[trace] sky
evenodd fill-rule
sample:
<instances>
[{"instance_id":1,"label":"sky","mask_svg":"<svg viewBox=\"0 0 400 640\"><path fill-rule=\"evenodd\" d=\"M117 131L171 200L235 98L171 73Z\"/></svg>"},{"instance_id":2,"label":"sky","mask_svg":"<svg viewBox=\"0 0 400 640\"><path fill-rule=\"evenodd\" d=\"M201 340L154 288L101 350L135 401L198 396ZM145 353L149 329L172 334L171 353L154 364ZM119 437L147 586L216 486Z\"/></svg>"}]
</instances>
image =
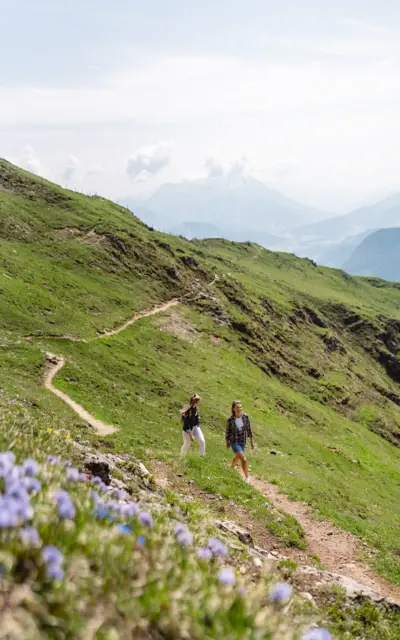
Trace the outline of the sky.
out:
<instances>
[{"instance_id":1,"label":"sky","mask_svg":"<svg viewBox=\"0 0 400 640\"><path fill-rule=\"evenodd\" d=\"M64 185L89 193L99 193L117 200L129 195L144 196L165 182L176 182L218 174L233 165L297 200L339 214L400 189L400 3L396 0L337 0L328 4L317 0L287 0L283 3L267 0L73 0L0 0L0 156Z\"/></svg>"}]
</instances>

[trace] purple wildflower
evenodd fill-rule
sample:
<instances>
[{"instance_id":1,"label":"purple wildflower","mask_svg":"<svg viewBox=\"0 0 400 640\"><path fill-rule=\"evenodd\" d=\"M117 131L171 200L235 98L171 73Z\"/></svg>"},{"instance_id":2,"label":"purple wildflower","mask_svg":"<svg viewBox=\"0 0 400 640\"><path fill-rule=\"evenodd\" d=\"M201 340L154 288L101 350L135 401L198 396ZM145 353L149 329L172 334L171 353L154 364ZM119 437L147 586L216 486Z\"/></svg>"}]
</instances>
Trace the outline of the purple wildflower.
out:
<instances>
[{"instance_id":1,"label":"purple wildflower","mask_svg":"<svg viewBox=\"0 0 400 640\"><path fill-rule=\"evenodd\" d=\"M100 519L101 520L112 520L113 518L108 509L104 507L101 507L94 510L94 516Z\"/></svg>"},{"instance_id":2,"label":"purple wildflower","mask_svg":"<svg viewBox=\"0 0 400 640\"><path fill-rule=\"evenodd\" d=\"M193 543L193 536L189 530L186 526L180 523L178 523L175 527L175 532L177 539L178 543L182 545L183 546L191 546Z\"/></svg>"},{"instance_id":3,"label":"purple wildflower","mask_svg":"<svg viewBox=\"0 0 400 640\"><path fill-rule=\"evenodd\" d=\"M64 572L60 565L63 560L63 555L55 546L51 545L46 545L42 550L42 558L46 566L46 573L49 578L55 580L62 580L64 577Z\"/></svg>"},{"instance_id":4,"label":"purple wildflower","mask_svg":"<svg viewBox=\"0 0 400 640\"><path fill-rule=\"evenodd\" d=\"M137 543L142 546L145 544L145 538L143 536L139 536L137 539Z\"/></svg>"},{"instance_id":5,"label":"purple wildflower","mask_svg":"<svg viewBox=\"0 0 400 640\"><path fill-rule=\"evenodd\" d=\"M3 506L0 506L0 529L6 528L10 528L16 526L18 522L18 516L14 510L10 510Z\"/></svg>"},{"instance_id":6,"label":"purple wildflower","mask_svg":"<svg viewBox=\"0 0 400 640\"><path fill-rule=\"evenodd\" d=\"M138 512L138 506L133 502L129 502L131 503L123 504L121 507L121 513L124 517L131 518L136 516Z\"/></svg>"},{"instance_id":7,"label":"purple wildflower","mask_svg":"<svg viewBox=\"0 0 400 640\"><path fill-rule=\"evenodd\" d=\"M100 488L102 492L106 494L106 495L112 493L113 490L112 487L108 486L104 483L103 483Z\"/></svg>"},{"instance_id":8,"label":"purple wildflower","mask_svg":"<svg viewBox=\"0 0 400 640\"><path fill-rule=\"evenodd\" d=\"M213 555L211 550L208 548L199 548L196 550L196 554L199 559L208 560L210 560L211 559Z\"/></svg>"},{"instance_id":9,"label":"purple wildflower","mask_svg":"<svg viewBox=\"0 0 400 640\"><path fill-rule=\"evenodd\" d=\"M7 475L11 470L14 464L15 460L15 456L12 452L8 451L9 452L4 452L0 453L0 477L3 477Z\"/></svg>"},{"instance_id":10,"label":"purple wildflower","mask_svg":"<svg viewBox=\"0 0 400 640\"><path fill-rule=\"evenodd\" d=\"M28 494L23 490L18 494L7 494L0 498L0 512L1 516L0 520L1 522L0 527L11 527L16 525L20 519L27 520L33 516L33 510L30 504Z\"/></svg>"},{"instance_id":11,"label":"purple wildflower","mask_svg":"<svg viewBox=\"0 0 400 640\"><path fill-rule=\"evenodd\" d=\"M36 529L32 526L28 526L20 530L20 537L23 543L27 545L32 545L32 546L40 544L40 538L39 534Z\"/></svg>"},{"instance_id":12,"label":"purple wildflower","mask_svg":"<svg viewBox=\"0 0 400 640\"><path fill-rule=\"evenodd\" d=\"M46 545L42 550L42 555L43 561L47 564L60 564L63 560L63 556L61 552L53 545Z\"/></svg>"},{"instance_id":13,"label":"purple wildflower","mask_svg":"<svg viewBox=\"0 0 400 640\"><path fill-rule=\"evenodd\" d=\"M60 490L56 492L54 497L56 502L59 503L63 501L70 501L70 496L68 492L63 490Z\"/></svg>"},{"instance_id":14,"label":"purple wildflower","mask_svg":"<svg viewBox=\"0 0 400 640\"><path fill-rule=\"evenodd\" d=\"M32 459L26 459L23 464L22 468L25 475L25 476L32 477L36 476L38 473L40 468L39 465L36 460Z\"/></svg>"},{"instance_id":15,"label":"purple wildflower","mask_svg":"<svg viewBox=\"0 0 400 640\"><path fill-rule=\"evenodd\" d=\"M92 483L98 486L101 486L103 483L102 479L98 476L94 476L92 479Z\"/></svg>"},{"instance_id":16,"label":"purple wildflower","mask_svg":"<svg viewBox=\"0 0 400 640\"><path fill-rule=\"evenodd\" d=\"M18 465L14 465L16 466L11 467L7 473L5 474L4 479L7 487L8 486L18 484L20 484L22 479L24 478L24 473L22 467Z\"/></svg>"},{"instance_id":17,"label":"purple wildflower","mask_svg":"<svg viewBox=\"0 0 400 640\"><path fill-rule=\"evenodd\" d=\"M210 538L208 541L208 548L210 549L214 556L221 557L225 557L228 553L226 545L220 540L216 538Z\"/></svg>"},{"instance_id":18,"label":"purple wildflower","mask_svg":"<svg viewBox=\"0 0 400 640\"><path fill-rule=\"evenodd\" d=\"M41 484L39 480L37 478L33 477L29 477L24 480L24 485L26 489L29 493L38 494L41 490Z\"/></svg>"},{"instance_id":19,"label":"purple wildflower","mask_svg":"<svg viewBox=\"0 0 400 640\"><path fill-rule=\"evenodd\" d=\"M115 488L112 493L113 497L118 500L119 500L123 499L125 494L124 493L123 491L117 488Z\"/></svg>"},{"instance_id":20,"label":"purple wildflower","mask_svg":"<svg viewBox=\"0 0 400 640\"><path fill-rule=\"evenodd\" d=\"M14 465L15 463L16 458L14 453L11 451L6 451L8 452L4 452L0 453L0 458L6 460L8 460L10 465Z\"/></svg>"},{"instance_id":21,"label":"purple wildflower","mask_svg":"<svg viewBox=\"0 0 400 640\"><path fill-rule=\"evenodd\" d=\"M225 568L221 569L218 575L218 579L220 583L227 586L231 586L235 585L236 581L236 577L234 572L232 568Z\"/></svg>"},{"instance_id":22,"label":"purple wildflower","mask_svg":"<svg viewBox=\"0 0 400 640\"><path fill-rule=\"evenodd\" d=\"M51 563L46 566L46 571L47 577L53 580L62 581L64 577L64 572L60 565L55 563Z\"/></svg>"},{"instance_id":23,"label":"purple wildflower","mask_svg":"<svg viewBox=\"0 0 400 640\"><path fill-rule=\"evenodd\" d=\"M60 464L60 459L57 457L53 455L49 455L47 459L49 463L49 464L57 466L61 465Z\"/></svg>"},{"instance_id":24,"label":"purple wildflower","mask_svg":"<svg viewBox=\"0 0 400 640\"><path fill-rule=\"evenodd\" d=\"M150 513L148 512L142 512L138 515L140 520L143 525L151 529L154 525L152 517Z\"/></svg>"},{"instance_id":25,"label":"purple wildflower","mask_svg":"<svg viewBox=\"0 0 400 640\"><path fill-rule=\"evenodd\" d=\"M64 467L66 468L70 468L72 467L72 463L69 461L65 461L64 463Z\"/></svg>"},{"instance_id":26,"label":"purple wildflower","mask_svg":"<svg viewBox=\"0 0 400 640\"><path fill-rule=\"evenodd\" d=\"M74 506L71 501L67 500L63 500L58 503L57 508L57 512L59 517L63 519L68 519L72 520L75 516L76 514L76 510Z\"/></svg>"},{"instance_id":27,"label":"purple wildflower","mask_svg":"<svg viewBox=\"0 0 400 640\"><path fill-rule=\"evenodd\" d=\"M314 628L316 629L309 630L302 635L302 640L332 640L332 636L328 630L324 628Z\"/></svg>"},{"instance_id":28,"label":"purple wildflower","mask_svg":"<svg viewBox=\"0 0 400 640\"><path fill-rule=\"evenodd\" d=\"M71 482L79 482L80 478L80 473L78 469L74 468L69 468L67 472L67 480Z\"/></svg>"},{"instance_id":29,"label":"purple wildflower","mask_svg":"<svg viewBox=\"0 0 400 640\"><path fill-rule=\"evenodd\" d=\"M292 588L289 584L285 583L277 583L272 589L269 596L271 601L278 604L283 604L287 603L290 599L292 594Z\"/></svg>"},{"instance_id":30,"label":"purple wildflower","mask_svg":"<svg viewBox=\"0 0 400 640\"><path fill-rule=\"evenodd\" d=\"M119 502L115 501L110 501L108 504L109 508L115 513L118 514L122 514L122 506Z\"/></svg>"},{"instance_id":31,"label":"purple wildflower","mask_svg":"<svg viewBox=\"0 0 400 640\"><path fill-rule=\"evenodd\" d=\"M85 482L89 479L88 478L87 474L83 473L80 473L79 477L79 481L81 482Z\"/></svg>"},{"instance_id":32,"label":"purple wildflower","mask_svg":"<svg viewBox=\"0 0 400 640\"><path fill-rule=\"evenodd\" d=\"M117 527L120 532L125 534L129 534L132 533L133 527L127 524L122 524Z\"/></svg>"},{"instance_id":33,"label":"purple wildflower","mask_svg":"<svg viewBox=\"0 0 400 640\"><path fill-rule=\"evenodd\" d=\"M21 484L19 484L14 481L9 484L6 478L6 498L15 500L16 502L20 502L24 504L29 504L29 496L27 492L25 487Z\"/></svg>"}]
</instances>

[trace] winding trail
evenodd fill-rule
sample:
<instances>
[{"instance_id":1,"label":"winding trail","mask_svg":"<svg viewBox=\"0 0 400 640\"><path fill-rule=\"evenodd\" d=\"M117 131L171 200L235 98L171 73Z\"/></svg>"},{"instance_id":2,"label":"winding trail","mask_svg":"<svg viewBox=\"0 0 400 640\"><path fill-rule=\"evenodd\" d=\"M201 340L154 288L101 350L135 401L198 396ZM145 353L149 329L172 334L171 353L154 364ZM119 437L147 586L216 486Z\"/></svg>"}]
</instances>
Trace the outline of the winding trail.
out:
<instances>
[{"instance_id":1,"label":"winding trail","mask_svg":"<svg viewBox=\"0 0 400 640\"><path fill-rule=\"evenodd\" d=\"M337 527L331 521L314 519L311 507L303 502L290 500L285 494L280 493L279 488L259 478L251 477L250 484L269 500L273 505L281 511L291 515L297 520L302 527L306 536L308 554L318 556L323 564L328 570L336 575L343 576L359 583L365 593L374 592L388 600L400 605L400 587L391 584L366 565L360 558L366 553L367 549L356 536Z\"/></svg>"},{"instance_id":2,"label":"winding trail","mask_svg":"<svg viewBox=\"0 0 400 640\"><path fill-rule=\"evenodd\" d=\"M47 366L44 378L44 387L66 403L77 415L88 423L99 435L104 436L110 435L118 431L117 427L107 424L93 416L65 393L56 388L53 384L53 379L61 370L64 366L66 362L64 358L47 352ZM134 314L131 319L115 329L106 331L98 336L88 340L84 339L68 338L76 342L88 343L118 334L139 320L148 317L164 312L180 303L178 299L173 299L152 309Z\"/></svg>"},{"instance_id":3,"label":"winding trail","mask_svg":"<svg viewBox=\"0 0 400 640\"><path fill-rule=\"evenodd\" d=\"M115 433L120 429L112 425L109 425L100 420L98 420L65 393L56 388L53 384L54 377L59 373L66 363L65 359L61 356L47 353L47 366L43 382L44 387L66 403L76 414L90 425L98 435L105 436ZM156 306L149 310L135 313L130 319L115 329L106 330L93 338L88 339L80 338L70 335L52 337L52 339L65 339L76 342L88 343L117 335L141 319L153 316L164 312L184 301L192 294L188 293L179 298L175 298L162 304ZM208 288L214 286L219 278L216 273L214 279L205 286ZM37 336L26 336L25 340L32 340ZM194 301L199 294L193 297Z\"/></svg>"},{"instance_id":4,"label":"winding trail","mask_svg":"<svg viewBox=\"0 0 400 640\"><path fill-rule=\"evenodd\" d=\"M165 303L157 306L147 311L139 312L132 316L132 318L119 327L115 329L111 330L107 330L95 337L88 340L79 340L82 342L91 342L99 340L106 337L110 337L116 335L120 333L133 324L139 320L143 318L149 317L166 311L172 307L178 305L181 300L173 299Z\"/></svg>"},{"instance_id":5,"label":"winding trail","mask_svg":"<svg viewBox=\"0 0 400 640\"><path fill-rule=\"evenodd\" d=\"M65 393L54 387L52 383L53 379L65 365L65 361L63 357L55 356L48 354L48 362L49 362L44 379L44 386L59 398L65 402L77 415L88 423L99 435L104 436L110 435L118 431L118 428L111 425L108 425L102 421L95 418L80 405L73 400Z\"/></svg>"}]
</instances>

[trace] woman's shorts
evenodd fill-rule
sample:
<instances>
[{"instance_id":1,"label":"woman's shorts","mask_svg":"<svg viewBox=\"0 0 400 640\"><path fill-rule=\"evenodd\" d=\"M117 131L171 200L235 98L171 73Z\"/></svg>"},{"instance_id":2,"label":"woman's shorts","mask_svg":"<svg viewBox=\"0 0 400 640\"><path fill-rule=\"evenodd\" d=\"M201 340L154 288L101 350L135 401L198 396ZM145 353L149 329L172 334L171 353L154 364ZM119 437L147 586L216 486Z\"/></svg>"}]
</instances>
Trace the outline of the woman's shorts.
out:
<instances>
[{"instance_id":1,"label":"woman's shorts","mask_svg":"<svg viewBox=\"0 0 400 640\"><path fill-rule=\"evenodd\" d=\"M245 445L241 445L236 443L233 443L231 446L232 450L237 454L240 453L244 453L245 449Z\"/></svg>"}]
</instances>

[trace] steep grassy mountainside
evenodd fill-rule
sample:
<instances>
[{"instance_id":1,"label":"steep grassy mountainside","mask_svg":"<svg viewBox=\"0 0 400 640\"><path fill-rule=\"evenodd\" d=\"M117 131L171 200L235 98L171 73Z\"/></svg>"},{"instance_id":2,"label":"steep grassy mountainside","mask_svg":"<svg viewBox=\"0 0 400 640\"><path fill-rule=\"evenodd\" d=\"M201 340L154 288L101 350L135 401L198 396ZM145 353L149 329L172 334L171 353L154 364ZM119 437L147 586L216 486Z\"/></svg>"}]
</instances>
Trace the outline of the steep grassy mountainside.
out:
<instances>
[{"instance_id":1,"label":"steep grassy mountainside","mask_svg":"<svg viewBox=\"0 0 400 640\"><path fill-rule=\"evenodd\" d=\"M351 273L368 276L373 275L383 278L390 281L400 281L400 267L399 263L400 249L400 228L391 228L387 229L380 229L367 237L356 249L344 265L345 268Z\"/></svg>"},{"instance_id":2,"label":"steep grassy mountainside","mask_svg":"<svg viewBox=\"0 0 400 640\"><path fill-rule=\"evenodd\" d=\"M69 192L0 161L0 395L3 419L2 446L11 447L19 458L28 454L30 445L40 458L41 452L66 453L70 435L86 438L93 448L118 456L140 456L149 465L166 467L193 483L193 495L215 498L214 511L227 517L237 506L243 515L292 550L307 547L304 531L295 519L271 508L263 495L242 481L226 464L232 458L223 445L225 422L232 400L238 396L251 416L259 449L249 456L252 474L278 486L293 499L308 502L316 518L328 519L341 528L358 536L365 549L364 561L394 584L400 585L400 287L377 279L354 278L344 272L318 267L309 260L270 252L254 244L237 244L223 240L189 241L155 232L127 211L99 197L88 197ZM182 597L170 568L162 574L172 543L164 530L165 512L143 560L135 549L135 563L145 563L149 587L139 570L134 587L129 587L132 559L127 560L130 541L119 535L117 545L108 528L108 516L101 530L111 547L96 542L90 547L90 529L93 525L87 495L79 507L79 525L50 525L61 540L66 557L71 552L79 566L79 552L89 552L84 568L70 565L69 574L72 586L70 592L65 586L55 594L47 585L34 587L50 613L41 613L49 637L76 638L76 627L89 607L95 630L91 638L129 637L140 628L144 637L273 637L256 633L271 612L259 608L261 600L244 602L220 591L212 568L202 568L198 574L193 559L179 556L184 584L194 570L190 602L196 601L196 587L204 594L203 618ZM194 390L203 396L201 412L207 443L207 458L190 455L183 461L179 457L181 434L177 411ZM67 363L54 380L55 385L97 418L118 428L118 433L99 439L75 413L41 385L46 369L46 351L63 356ZM360 612L360 620L349 628L351 614L343 620L336 611L325 613L338 637L397 638L398 622L372 622L379 613ZM42 579L36 564L27 554L21 572L16 560L23 553L17 544L1 562L26 586ZM106 330L123 325L135 313L173 299L180 300L166 312L141 320L117 335L106 336ZM197 540L205 536L198 523L203 519L188 502L178 508L170 495L169 510L191 517ZM82 611L62 625L66 588L73 609L83 588ZM41 539L50 544L53 534L45 526L49 505L40 512ZM43 463L43 484L50 491L64 482L62 476L49 480L49 468ZM130 602L133 593L140 594L140 606L133 616ZM96 623L123 635L96 634ZM105 577L102 573L102 555L111 553ZM171 621L182 617L186 628L178 632ZM151 581L164 580L160 596L156 594ZM292 626L278 637L296 638ZM148 631L141 618L161 635L145 635ZM132 525L136 536L143 537L142 525ZM96 610L96 598L103 602L106 613ZM112 600L121 570L121 589ZM117 552L120 537L125 551ZM159 540L166 538L165 553ZM221 603L221 615L217 617L218 603Z\"/></svg>"}]
</instances>

